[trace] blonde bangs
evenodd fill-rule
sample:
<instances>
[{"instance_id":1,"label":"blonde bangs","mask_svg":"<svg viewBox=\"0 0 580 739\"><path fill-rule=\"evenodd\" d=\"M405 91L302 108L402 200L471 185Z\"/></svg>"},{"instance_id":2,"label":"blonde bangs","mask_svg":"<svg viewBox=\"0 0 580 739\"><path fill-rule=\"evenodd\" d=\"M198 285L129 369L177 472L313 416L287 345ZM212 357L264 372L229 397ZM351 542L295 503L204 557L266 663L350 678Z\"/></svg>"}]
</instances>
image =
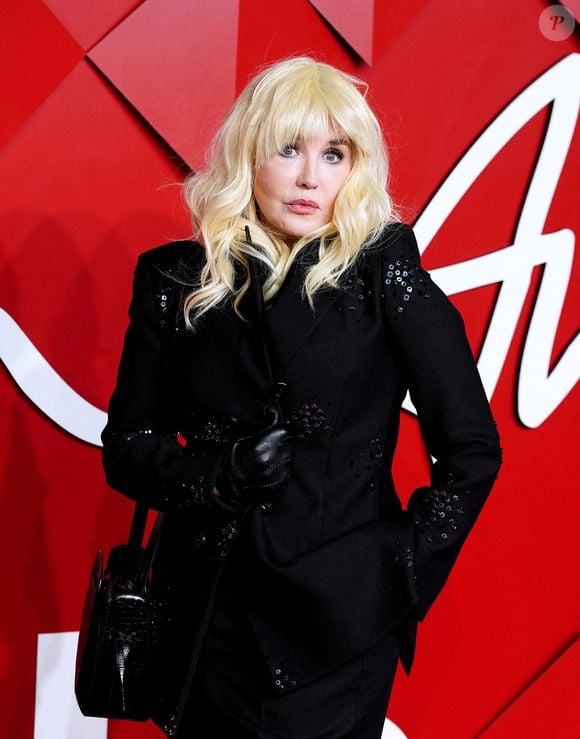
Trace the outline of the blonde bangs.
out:
<instances>
[{"instance_id":1,"label":"blonde bangs","mask_svg":"<svg viewBox=\"0 0 580 739\"><path fill-rule=\"evenodd\" d=\"M257 132L254 160L256 167L278 152L285 146L294 144L299 141L320 136L325 137L329 128L335 132L338 138L343 139L350 145L355 144L355 149L361 148L361 114L357 115L360 104L359 96L350 85L345 84L339 79L324 80L318 70L305 70L309 74L288 79L278 86L272 89L267 104L263 106L259 125ZM259 98L259 88L253 94Z\"/></svg>"}]
</instances>

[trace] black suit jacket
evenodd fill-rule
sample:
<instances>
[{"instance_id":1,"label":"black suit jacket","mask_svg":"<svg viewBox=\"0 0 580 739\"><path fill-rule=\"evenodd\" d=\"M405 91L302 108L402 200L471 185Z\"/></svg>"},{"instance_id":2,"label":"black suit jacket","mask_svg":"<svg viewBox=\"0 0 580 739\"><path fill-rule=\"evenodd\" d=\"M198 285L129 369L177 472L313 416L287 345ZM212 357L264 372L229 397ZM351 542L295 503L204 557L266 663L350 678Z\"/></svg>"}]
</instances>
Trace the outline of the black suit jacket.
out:
<instances>
[{"instance_id":1,"label":"black suit jacket","mask_svg":"<svg viewBox=\"0 0 580 739\"><path fill-rule=\"evenodd\" d=\"M164 691L156 717L161 726L179 716L219 574L225 565L235 570L236 602L257 637L275 690L288 691L318 677L363 651L392 628L400 638L402 665L410 673L417 628L440 591L496 479L501 460L499 438L458 311L421 266L416 239L410 226L390 224L375 243L365 247L338 289L326 289L316 296L314 314L299 292L306 268L317 258L318 241L311 242L299 256L264 316L270 333L274 379L288 383L281 407L303 433L297 444L291 482L272 513L255 506L241 520L228 518L210 501L227 443L265 425L263 411L271 392L256 322L254 297L250 289L240 305L248 324L237 317L230 302L202 317L197 333L186 332L180 310L181 299L203 267L204 249L192 242L174 242L142 254L136 267L130 317L118 377L103 438L103 458L108 484L130 497L167 512L155 575L156 586L170 606L165 637L168 645L160 669ZM390 472L398 434L400 407L409 388L426 446L434 460L429 483L417 488L403 511ZM176 439L177 431L189 441L185 448ZM247 277L240 266L236 280Z\"/></svg>"}]
</instances>

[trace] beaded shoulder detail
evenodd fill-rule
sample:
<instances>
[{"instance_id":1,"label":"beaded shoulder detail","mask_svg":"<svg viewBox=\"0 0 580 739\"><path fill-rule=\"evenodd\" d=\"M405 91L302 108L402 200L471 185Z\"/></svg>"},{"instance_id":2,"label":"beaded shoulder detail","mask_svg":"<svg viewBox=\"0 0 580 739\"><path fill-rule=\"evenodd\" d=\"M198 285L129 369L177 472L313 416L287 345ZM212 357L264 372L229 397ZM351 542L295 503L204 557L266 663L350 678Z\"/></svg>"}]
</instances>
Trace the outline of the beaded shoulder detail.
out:
<instances>
[{"instance_id":1,"label":"beaded shoulder detail","mask_svg":"<svg viewBox=\"0 0 580 739\"><path fill-rule=\"evenodd\" d=\"M409 227L400 229L400 235L397 240L386 245L382 252L381 277L383 294L389 311L396 317L416 302L428 300L433 297L434 287L429 272L422 267L420 256L414 235Z\"/></svg>"}]
</instances>

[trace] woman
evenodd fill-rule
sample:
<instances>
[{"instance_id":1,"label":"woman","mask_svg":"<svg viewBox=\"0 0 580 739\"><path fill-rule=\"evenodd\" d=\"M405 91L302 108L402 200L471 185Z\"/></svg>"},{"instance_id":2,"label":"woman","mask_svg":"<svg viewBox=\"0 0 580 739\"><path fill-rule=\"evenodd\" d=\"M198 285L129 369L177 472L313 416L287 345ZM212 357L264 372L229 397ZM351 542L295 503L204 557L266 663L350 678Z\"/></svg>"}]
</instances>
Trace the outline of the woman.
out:
<instances>
[{"instance_id":1,"label":"woman","mask_svg":"<svg viewBox=\"0 0 580 739\"><path fill-rule=\"evenodd\" d=\"M387 191L387 158L379 125L360 90L362 82L308 57L281 61L257 75L240 95L216 137L206 172L190 177L186 189L196 240L169 243L141 255L136 268L129 326L103 441L104 468L110 486L166 514L153 580L167 611L158 665L159 687L153 719L172 737L298 737L374 739L380 737L398 658L410 673L417 628L440 591L492 487L502 460L499 438L458 312L422 267L412 228L402 223ZM403 511L390 472L398 432L399 410L409 389L426 445L434 459L429 486L417 487Z\"/></svg>"}]
</instances>

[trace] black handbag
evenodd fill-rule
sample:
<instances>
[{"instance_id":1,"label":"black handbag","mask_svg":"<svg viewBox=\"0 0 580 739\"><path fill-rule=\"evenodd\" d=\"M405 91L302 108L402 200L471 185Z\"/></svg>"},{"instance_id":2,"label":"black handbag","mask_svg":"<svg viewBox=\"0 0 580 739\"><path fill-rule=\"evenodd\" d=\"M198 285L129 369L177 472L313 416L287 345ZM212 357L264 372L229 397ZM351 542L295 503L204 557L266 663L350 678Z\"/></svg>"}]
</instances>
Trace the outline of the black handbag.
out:
<instances>
[{"instance_id":1,"label":"black handbag","mask_svg":"<svg viewBox=\"0 0 580 739\"><path fill-rule=\"evenodd\" d=\"M164 514L158 513L146 547L142 546L149 508L141 504L136 504L128 544L115 546L109 553L106 570L103 566L103 553L100 549L96 555L85 600L76 656L75 693L80 710L86 716L147 721L150 717L153 694L153 653L157 645L162 615L162 605L151 594L151 567L158 543Z\"/></svg>"}]
</instances>

